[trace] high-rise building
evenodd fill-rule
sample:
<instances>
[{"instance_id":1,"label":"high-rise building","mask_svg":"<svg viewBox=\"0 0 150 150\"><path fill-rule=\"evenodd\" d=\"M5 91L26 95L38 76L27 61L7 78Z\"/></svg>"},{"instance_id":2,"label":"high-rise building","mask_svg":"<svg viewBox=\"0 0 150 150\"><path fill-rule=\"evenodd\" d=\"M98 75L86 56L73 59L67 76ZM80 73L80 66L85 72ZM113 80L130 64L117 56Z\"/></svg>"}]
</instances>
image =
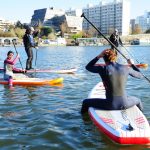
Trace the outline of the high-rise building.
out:
<instances>
[{"instance_id":1,"label":"high-rise building","mask_svg":"<svg viewBox=\"0 0 150 150\"><path fill-rule=\"evenodd\" d=\"M131 33L134 31L135 27L135 19L131 19L130 21L130 25Z\"/></svg>"},{"instance_id":2,"label":"high-rise building","mask_svg":"<svg viewBox=\"0 0 150 150\"><path fill-rule=\"evenodd\" d=\"M80 17L82 14L82 9L71 9L71 8L65 12L67 14L65 15L72 16L76 16Z\"/></svg>"},{"instance_id":3,"label":"high-rise building","mask_svg":"<svg viewBox=\"0 0 150 150\"><path fill-rule=\"evenodd\" d=\"M139 25L143 33L147 30L150 29L150 12L145 12L145 14L141 16L138 16L135 21L135 24Z\"/></svg>"},{"instance_id":4,"label":"high-rise building","mask_svg":"<svg viewBox=\"0 0 150 150\"><path fill-rule=\"evenodd\" d=\"M99 4L94 6L90 4L85 8L83 8L83 12L88 19L99 29L100 29L103 34L110 34L115 30L113 29L118 29L120 35L127 35L129 34L130 16L130 1L128 0L114 0L110 2L105 1L101 1ZM91 25L85 20L84 19L83 25L83 29L85 30L89 30L91 27Z\"/></svg>"}]
</instances>

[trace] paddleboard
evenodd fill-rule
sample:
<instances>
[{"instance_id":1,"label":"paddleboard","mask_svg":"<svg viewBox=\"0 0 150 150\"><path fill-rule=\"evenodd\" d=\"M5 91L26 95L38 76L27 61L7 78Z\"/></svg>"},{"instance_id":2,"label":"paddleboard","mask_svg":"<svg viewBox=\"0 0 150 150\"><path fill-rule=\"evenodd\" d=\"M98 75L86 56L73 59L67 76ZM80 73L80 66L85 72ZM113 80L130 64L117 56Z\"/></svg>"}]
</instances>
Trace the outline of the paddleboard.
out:
<instances>
[{"instance_id":1,"label":"paddleboard","mask_svg":"<svg viewBox=\"0 0 150 150\"><path fill-rule=\"evenodd\" d=\"M142 69L146 69L148 66L148 64L134 64L135 66ZM96 64L96 66L105 66L105 64ZM128 64L128 66L129 66L129 65Z\"/></svg>"},{"instance_id":2,"label":"paddleboard","mask_svg":"<svg viewBox=\"0 0 150 150\"><path fill-rule=\"evenodd\" d=\"M27 70L26 74L27 73L36 73L34 72L41 73L53 73L66 74L73 74L78 70L76 68L73 68L69 69L63 69L59 70L51 69L37 69ZM2 68L0 68L0 72L3 72L5 70Z\"/></svg>"},{"instance_id":3,"label":"paddleboard","mask_svg":"<svg viewBox=\"0 0 150 150\"><path fill-rule=\"evenodd\" d=\"M62 83L64 79L62 78L48 79L34 78L20 78L18 79L14 79L13 81L13 85L20 85L31 86L35 86L48 85L52 85L50 86L60 84ZM8 83L9 82L3 79L0 79L0 84L2 84L7 85Z\"/></svg>"},{"instance_id":4,"label":"paddleboard","mask_svg":"<svg viewBox=\"0 0 150 150\"><path fill-rule=\"evenodd\" d=\"M100 131L104 133L106 135L113 141L120 144L145 144L149 144L150 142L150 127L148 121L144 115L139 109L137 106L133 106L133 107L123 110L109 110L111 111L106 110L102 110L91 107L89 109L89 115L91 119ZM105 90L103 85L102 82L100 82L93 88L88 97L89 98L105 98Z\"/></svg>"}]
</instances>

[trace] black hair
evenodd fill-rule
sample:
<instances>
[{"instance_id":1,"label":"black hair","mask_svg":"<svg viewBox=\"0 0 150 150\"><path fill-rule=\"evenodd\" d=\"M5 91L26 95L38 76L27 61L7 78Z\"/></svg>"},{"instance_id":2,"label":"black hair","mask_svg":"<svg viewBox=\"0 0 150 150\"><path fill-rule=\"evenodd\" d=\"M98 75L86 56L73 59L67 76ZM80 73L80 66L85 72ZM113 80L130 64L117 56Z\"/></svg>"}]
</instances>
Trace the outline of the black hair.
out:
<instances>
[{"instance_id":1,"label":"black hair","mask_svg":"<svg viewBox=\"0 0 150 150\"><path fill-rule=\"evenodd\" d=\"M8 50L7 56L12 53L13 55L14 53L14 52L10 50L9 52Z\"/></svg>"},{"instance_id":2,"label":"black hair","mask_svg":"<svg viewBox=\"0 0 150 150\"><path fill-rule=\"evenodd\" d=\"M31 29L29 28L26 29L26 34L30 34L31 33Z\"/></svg>"}]
</instances>

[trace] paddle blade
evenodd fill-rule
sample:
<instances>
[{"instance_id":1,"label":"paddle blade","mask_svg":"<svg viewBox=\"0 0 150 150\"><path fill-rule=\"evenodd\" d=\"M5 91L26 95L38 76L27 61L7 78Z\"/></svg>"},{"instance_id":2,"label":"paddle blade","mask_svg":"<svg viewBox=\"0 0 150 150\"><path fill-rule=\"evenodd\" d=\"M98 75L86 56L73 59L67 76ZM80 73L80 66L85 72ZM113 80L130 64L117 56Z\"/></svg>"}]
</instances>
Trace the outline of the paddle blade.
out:
<instances>
[{"instance_id":1,"label":"paddle blade","mask_svg":"<svg viewBox=\"0 0 150 150\"><path fill-rule=\"evenodd\" d=\"M148 64L136 64L135 66L142 69L147 69L148 68Z\"/></svg>"},{"instance_id":2,"label":"paddle blade","mask_svg":"<svg viewBox=\"0 0 150 150\"><path fill-rule=\"evenodd\" d=\"M81 17L85 17L84 13L82 13Z\"/></svg>"}]
</instances>

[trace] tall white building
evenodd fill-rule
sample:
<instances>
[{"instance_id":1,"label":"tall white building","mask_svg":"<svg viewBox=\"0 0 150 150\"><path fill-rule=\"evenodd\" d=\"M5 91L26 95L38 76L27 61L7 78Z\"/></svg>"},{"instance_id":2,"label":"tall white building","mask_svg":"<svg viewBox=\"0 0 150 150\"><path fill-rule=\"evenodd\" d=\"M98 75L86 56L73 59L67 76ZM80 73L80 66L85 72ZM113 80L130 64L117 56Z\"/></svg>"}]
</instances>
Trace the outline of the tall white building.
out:
<instances>
[{"instance_id":1,"label":"tall white building","mask_svg":"<svg viewBox=\"0 0 150 150\"><path fill-rule=\"evenodd\" d=\"M147 30L150 29L150 12L145 12L145 14L141 16L138 16L135 21L135 24L138 24L140 26L143 33Z\"/></svg>"},{"instance_id":2,"label":"tall white building","mask_svg":"<svg viewBox=\"0 0 150 150\"><path fill-rule=\"evenodd\" d=\"M73 9L71 8L65 12L67 14L65 15L71 16L75 16L80 17L82 14L82 9Z\"/></svg>"},{"instance_id":3,"label":"tall white building","mask_svg":"<svg viewBox=\"0 0 150 150\"><path fill-rule=\"evenodd\" d=\"M87 7L85 8L83 8L83 12L88 19L99 29L100 29L103 34L111 34L114 30L116 27L121 35L127 35L129 34L130 22L130 0L114 0L109 1L105 0L106 1L101 1L98 5L92 6L94 5L87 5ZM86 30L90 29L91 27L91 25L85 20L84 19L83 25L83 29Z\"/></svg>"}]
</instances>

